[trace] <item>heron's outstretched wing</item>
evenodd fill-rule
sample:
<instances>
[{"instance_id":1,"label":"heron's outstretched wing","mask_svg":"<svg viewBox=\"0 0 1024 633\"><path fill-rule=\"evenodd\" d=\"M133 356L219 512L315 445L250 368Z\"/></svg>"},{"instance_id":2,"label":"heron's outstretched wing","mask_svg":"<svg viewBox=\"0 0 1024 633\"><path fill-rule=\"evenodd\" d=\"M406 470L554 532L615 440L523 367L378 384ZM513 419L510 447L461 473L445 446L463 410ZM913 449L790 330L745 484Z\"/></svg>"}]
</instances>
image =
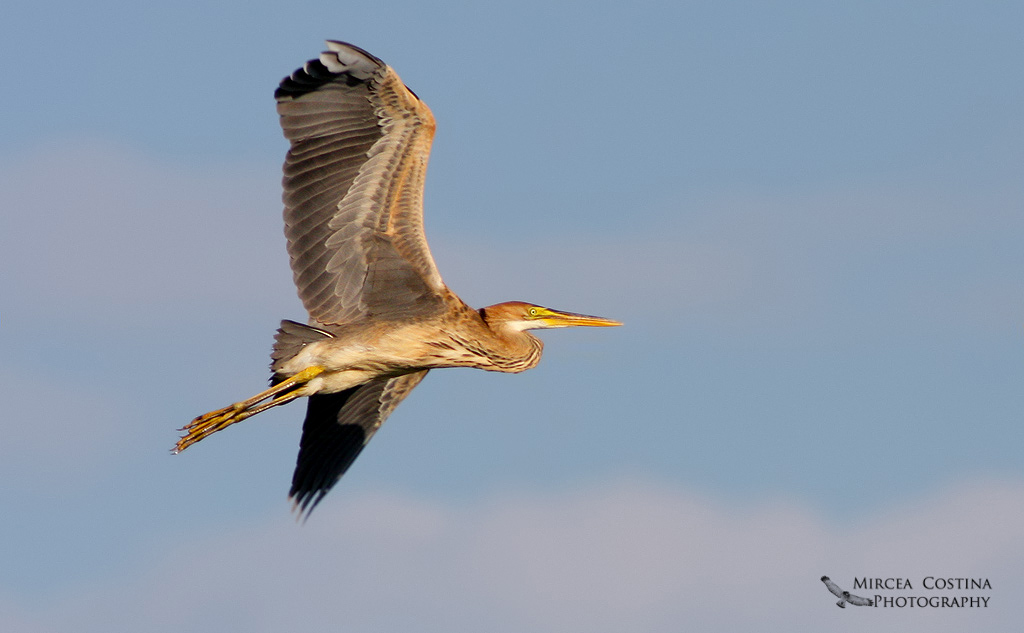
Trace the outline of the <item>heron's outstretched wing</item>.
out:
<instances>
[{"instance_id":1,"label":"heron's outstretched wing","mask_svg":"<svg viewBox=\"0 0 1024 633\"><path fill-rule=\"evenodd\" d=\"M284 165L285 230L298 295L312 318L323 324L341 324L364 318L399 319L436 315L443 309L445 288L427 245L422 222L423 185L435 124L429 108L403 84L397 74L380 60L361 49L346 43L327 41L328 50L282 81L275 94L282 129L291 146Z\"/></svg>"},{"instance_id":2,"label":"heron's outstretched wing","mask_svg":"<svg viewBox=\"0 0 1024 633\"><path fill-rule=\"evenodd\" d=\"M350 466L368 441L393 410L425 376L429 370L422 371L391 378L380 378L355 388L331 394L317 394L310 396L300 444L300 449L290 492L290 496L299 512L308 515Z\"/></svg>"}]
</instances>

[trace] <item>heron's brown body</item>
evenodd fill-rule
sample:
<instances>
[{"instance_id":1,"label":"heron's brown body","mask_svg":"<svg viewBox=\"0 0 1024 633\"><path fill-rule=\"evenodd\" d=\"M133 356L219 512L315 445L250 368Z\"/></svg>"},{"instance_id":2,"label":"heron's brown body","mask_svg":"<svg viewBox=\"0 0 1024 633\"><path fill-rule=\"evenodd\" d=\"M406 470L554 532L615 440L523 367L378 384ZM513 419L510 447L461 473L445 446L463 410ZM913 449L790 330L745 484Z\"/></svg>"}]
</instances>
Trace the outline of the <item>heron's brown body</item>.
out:
<instances>
[{"instance_id":1,"label":"heron's brown body","mask_svg":"<svg viewBox=\"0 0 1024 633\"><path fill-rule=\"evenodd\" d=\"M309 325L284 320L274 340L271 388L248 399L200 416L185 427L175 453L226 427L275 406L306 396L309 401L291 495L301 511L309 512L342 475L386 417L431 369L461 367L515 373L538 365L543 344L526 330L558 327L619 325L617 321L555 310L523 302L506 302L476 310L463 303L443 282L426 243L422 217L423 184L435 125L430 109L381 60L350 44L329 41L327 51L282 81L275 95L282 128L291 146L284 164L285 233L296 287L309 316Z\"/></svg>"},{"instance_id":2,"label":"heron's brown body","mask_svg":"<svg viewBox=\"0 0 1024 633\"><path fill-rule=\"evenodd\" d=\"M375 322L325 329L330 336L304 345L296 354L272 363L276 383L289 378L312 366L321 366L324 371L301 387L302 395L338 392L364 383L373 378L406 374L426 369L468 367L500 372L517 373L535 367L540 360L543 344L539 339L510 325L509 316L528 305L512 302L475 310L460 302L437 320L407 323Z\"/></svg>"}]
</instances>

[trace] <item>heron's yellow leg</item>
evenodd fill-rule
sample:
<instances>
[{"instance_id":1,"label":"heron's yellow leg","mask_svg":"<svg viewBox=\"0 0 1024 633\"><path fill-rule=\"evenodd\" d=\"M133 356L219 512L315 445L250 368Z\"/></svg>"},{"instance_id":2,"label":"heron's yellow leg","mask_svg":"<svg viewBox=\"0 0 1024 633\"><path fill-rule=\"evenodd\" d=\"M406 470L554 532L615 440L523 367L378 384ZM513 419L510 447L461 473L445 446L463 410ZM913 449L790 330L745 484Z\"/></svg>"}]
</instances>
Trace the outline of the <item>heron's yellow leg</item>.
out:
<instances>
[{"instance_id":1,"label":"heron's yellow leg","mask_svg":"<svg viewBox=\"0 0 1024 633\"><path fill-rule=\"evenodd\" d=\"M177 441L172 452L178 453L208 436L216 432L272 407L284 404L304 395L300 388L311 380L325 371L325 367L314 365L303 370L268 389L248 399L202 415L194 419L180 430L187 433Z\"/></svg>"}]
</instances>

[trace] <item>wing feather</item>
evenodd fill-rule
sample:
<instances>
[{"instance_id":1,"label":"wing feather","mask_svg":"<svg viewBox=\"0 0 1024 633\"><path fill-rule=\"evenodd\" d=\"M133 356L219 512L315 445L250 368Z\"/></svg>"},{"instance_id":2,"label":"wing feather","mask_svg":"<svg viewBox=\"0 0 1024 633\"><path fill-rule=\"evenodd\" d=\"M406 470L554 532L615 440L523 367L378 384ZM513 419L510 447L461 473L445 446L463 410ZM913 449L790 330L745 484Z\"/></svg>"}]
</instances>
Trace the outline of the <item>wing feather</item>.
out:
<instances>
[{"instance_id":1,"label":"wing feather","mask_svg":"<svg viewBox=\"0 0 1024 633\"><path fill-rule=\"evenodd\" d=\"M282 81L275 95L282 128L291 145L284 164L285 229L297 291L312 319L324 324L343 324L362 319L411 319L434 316L444 310L446 289L427 246L422 219L423 184L435 126L430 109L405 87L396 73L377 58L356 47L338 42L327 42L329 50Z\"/></svg>"},{"instance_id":2,"label":"wing feather","mask_svg":"<svg viewBox=\"0 0 1024 633\"><path fill-rule=\"evenodd\" d=\"M346 471L373 435L394 409L425 376L429 370L421 371L397 377L377 379L363 385L342 392L310 395L290 496L301 514L308 515Z\"/></svg>"}]
</instances>

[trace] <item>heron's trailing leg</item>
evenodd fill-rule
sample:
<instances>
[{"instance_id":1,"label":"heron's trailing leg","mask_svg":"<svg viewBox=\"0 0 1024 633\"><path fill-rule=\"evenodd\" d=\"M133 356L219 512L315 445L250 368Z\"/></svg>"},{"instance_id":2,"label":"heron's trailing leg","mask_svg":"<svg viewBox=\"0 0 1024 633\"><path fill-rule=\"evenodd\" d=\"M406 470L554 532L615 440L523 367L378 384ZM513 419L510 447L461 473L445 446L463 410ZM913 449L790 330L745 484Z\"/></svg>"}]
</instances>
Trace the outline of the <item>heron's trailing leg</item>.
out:
<instances>
[{"instance_id":1,"label":"heron's trailing leg","mask_svg":"<svg viewBox=\"0 0 1024 633\"><path fill-rule=\"evenodd\" d=\"M180 430L187 432L176 444L172 452L178 453L208 436L227 427L272 407L284 404L304 395L301 387L326 370L323 366L315 365L303 370L268 389L248 399L205 414L196 418Z\"/></svg>"}]
</instances>

